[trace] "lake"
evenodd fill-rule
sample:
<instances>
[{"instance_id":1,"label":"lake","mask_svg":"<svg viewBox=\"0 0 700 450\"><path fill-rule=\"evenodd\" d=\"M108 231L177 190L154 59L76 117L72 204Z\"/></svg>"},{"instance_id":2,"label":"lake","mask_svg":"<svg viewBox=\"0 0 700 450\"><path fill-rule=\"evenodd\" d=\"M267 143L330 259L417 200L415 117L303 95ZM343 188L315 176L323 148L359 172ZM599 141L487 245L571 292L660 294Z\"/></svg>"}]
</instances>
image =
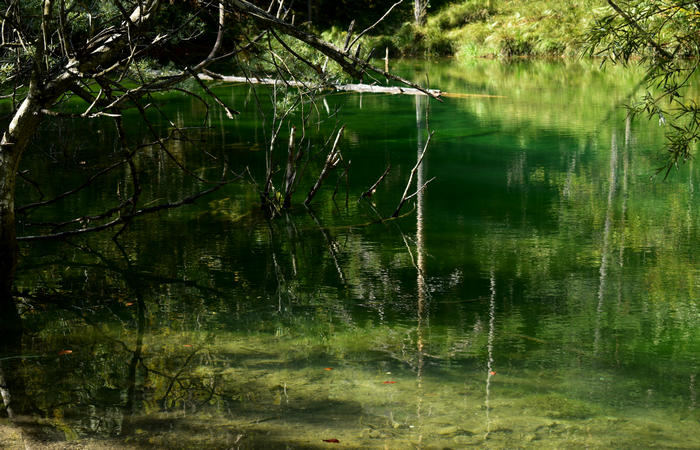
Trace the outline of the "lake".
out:
<instances>
[{"instance_id":1,"label":"lake","mask_svg":"<svg viewBox=\"0 0 700 450\"><path fill-rule=\"evenodd\" d=\"M623 106L642 94L640 71L580 62L399 62L396 71L446 92L443 102L410 96L335 93L317 101L306 134L303 177L290 209L271 217L261 211L259 192L265 181L266 150L273 125L269 88L215 84L215 92L241 115L232 120L183 94L155 98L151 116L163 136L172 129L164 116L189 132L160 148L136 113L125 118L131 145L139 147L143 206L177 201L209 186L178 169L183 166L202 179L241 178L191 205L139 217L124 228L57 241L23 243L16 285L24 329L19 348L0 357L7 378L15 379L24 391L13 394L36 414L20 422L0 421L0 447L22 447L24 438L55 446L205 448L323 448L598 447L700 447L700 413L697 396L700 368L700 210L695 195L700 177L692 160L663 178L664 127L642 116L630 121ZM67 120L47 123L22 164L27 179L42 180L41 194L26 181L17 188L20 205L65 192L122 157L112 123L96 120L88 126ZM19 236L48 232L78 212L97 213L121 202L133 184L131 172L123 164L87 190L20 218ZM301 202L317 177L337 127L346 126L339 145L344 162L329 176L307 210ZM283 125L272 159L276 187L282 184L290 127ZM409 193L431 180L391 219L431 130L433 135ZM390 164L391 170L371 198L359 199Z\"/></svg>"}]
</instances>

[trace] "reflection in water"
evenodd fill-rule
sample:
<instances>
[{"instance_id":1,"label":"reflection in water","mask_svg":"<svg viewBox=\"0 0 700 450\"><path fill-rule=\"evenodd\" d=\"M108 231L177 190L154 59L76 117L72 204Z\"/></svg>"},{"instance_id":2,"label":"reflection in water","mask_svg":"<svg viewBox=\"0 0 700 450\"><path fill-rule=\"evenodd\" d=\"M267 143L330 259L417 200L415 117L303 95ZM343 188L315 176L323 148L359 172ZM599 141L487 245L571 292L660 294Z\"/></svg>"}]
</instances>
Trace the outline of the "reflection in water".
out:
<instances>
[{"instance_id":1,"label":"reflection in water","mask_svg":"<svg viewBox=\"0 0 700 450\"><path fill-rule=\"evenodd\" d=\"M688 204L687 208L686 217L687 224L686 231L689 238L693 229L694 220L693 217L694 196L693 167L693 159L691 159L688 164L690 166L690 170L688 172Z\"/></svg>"},{"instance_id":2,"label":"reflection in water","mask_svg":"<svg viewBox=\"0 0 700 450\"><path fill-rule=\"evenodd\" d=\"M424 192L422 188L424 184L424 174L426 161L425 160L418 166L417 175L417 181L416 230L417 304L417 372L418 394L417 418L420 423L422 416L423 394L424 346L424 329L427 325L426 320L427 307L426 303L428 294L426 281L425 260L424 225ZM420 161L421 155L424 149L424 142L426 131L425 119L427 112L428 97L416 94L415 100L417 143L416 161ZM421 444L423 439L422 428L419 423L419 433L418 443Z\"/></svg>"},{"instance_id":3,"label":"reflection in water","mask_svg":"<svg viewBox=\"0 0 700 450\"><path fill-rule=\"evenodd\" d=\"M148 385L148 369L142 365L144 338L146 330L146 318L148 314L147 304L142 285L139 280L131 275L135 272L127 250L114 239L114 243L118 250L118 254L122 256L125 267L124 280L135 300L136 330L136 337L133 349L125 349L130 354L129 362L125 379L126 389L126 398L123 409L124 419L116 421L116 433L127 436L133 433L135 429L133 418L140 412L140 402L144 399L140 395L143 391L143 385ZM142 379L138 378L138 373L141 368ZM97 416L96 411L91 414Z\"/></svg>"},{"instance_id":4,"label":"reflection in water","mask_svg":"<svg viewBox=\"0 0 700 450\"><path fill-rule=\"evenodd\" d=\"M415 211L396 221L380 223L361 201L341 210L321 191L313 213L295 209L271 222L258 214L256 191L247 185L226 187L219 196L157 217L135 221L120 237L121 249L107 235L25 248L19 284L25 333L0 339L3 396L35 405L49 444L81 445L91 438L109 447L270 448L315 448L332 438L350 448L581 447L641 448L659 443L674 447L697 447L697 267L697 208L693 205L694 173L650 187L634 175L653 172L656 161L644 150L663 139L656 128L642 131L627 121L624 148L605 130L591 134L601 115L595 104L609 106L611 93L597 84L603 78L575 72L577 84L547 95L548 82L531 81L526 72L495 81L504 98L446 100L432 108L430 120L439 133L429 152L430 170L440 177L426 192L418 191ZM381 212L400 194L417 155L405 142L416 134L418 153L426 140L425 97L364 96L361 114L355 114L356 97L329 96L329 107L346 104L353 167L351 189L365 190L390 160L393 170L373 200ZM227 142L231 158L264 172L260 117L241 113L239 120L211 130L213 144ZM169 176L169 163L144 158L161 187L151 194L155 199L191 188L177 175ZM241 88L217 87L234 105L247 94ZM200 149L185 143L178 154L194 164ZM415 240L395 232L392 223L411 230L415 219ZM45 158L37 158L31 174L47 174ZM427 161L417 169L417 190L426 180ZM570 97L590 99L571 113ZM606 300L616 279L617 306ZM89 205L110 199L86 196L79 201ZM57 182L55 189L77 184L73 178ZM66 203L52 212L58 217L74 205ZM55 176L85 175L65 169ZM547 67L537 66L532 75L539 78ZM183 108L183 125L194 121ZM317 173L311 160L307 174Z\"/></svg>"},{"instance_id":5,"label":"reflection in water","mask_svg":"<svg viewBox=\"0 0 700 450\"><path fill-rule=\"evenodd\" d=\"M19 416L31 413L30 405L26 400L26 384L20 373L20 368L25 357L22 350L22 337L24 329L21 318L12 298L0 298L0 397L8 417L12 422Z\"/></svg>"},{"instance_id":6,"label":"reflection in water","mask_svg":"<svg viewBox=\"0 0 700 450\"><path fill-rule=\"evenodd\" d=\"M616 190L617 176L617 163L618 153L615 130L611 136L608 184L607 208L606 210L601 253L601 261L599 271L598 301L597 308L594 348L595 352L598 353L601 334L601 317L603 313L607 276L608 278L609 249L612 229L613 213L613 202Z\"/></svg>"},{"instance_id":7,"label":"reflection in water","mask_svg":"<svg viewBox=\"0 0 700 450\"><path fill-rule=\"evenodd\" d=\"M22 388L17 378L19 361L21 360L19 342L21 338L7 336L7 333L3 333L2 342L0 349L0 385L0 394L7 414L10 420L15 420L17 409L15 403L15 399L22 399L22 392L17 391ZM0 322L0 326L4 327L6 324Z\"/></svg>"},{"instance_id":8,"label":"reflection in water","mask_svg":"<svg viewBox=\"0 0 700 450\"><path fill-rule=\"evenodd\" d=\"M620 224L620 229L624 230L626 226L627 214L627 209L629 178L629 151L632 139L631 124L631 115L628 114L625 121L625 140L623 152L623 165L622 198L622 206ZM625 233L622 233L620 240L619 259L619 264L622 268L624 261L623 255L625 246ZM619 295L621 295L621 289L619 289ZM621 278L622 271L620 271L620 280Z\"/></svg>"},{"instance_id":9,"label":"reflection in water","mask_svg":"<svg viewBox=\"0 0 700 450\"><path fill-rule=\"evenodd\" d=\"M692 412L696 407L697 401L697 397L695 385L695 381L696 375L691 373L690 378L689 386L690 398L690 404L689 408Z\"/></svg>"},{"instance_id":10,"label":"reflection in water","mask_svg":"<svg viewBox=\"0 0 700 450\"><path fill-rule=\"evenodd\" d=\"M496 283L494 270L492 267L490 274L490 286L489 309L489 325L487 345L487 373L485 399L486 425L485 437L488 437L491 431L491 418L490 414L491 410L491 406L490 402L491 398L491 382L492 378L495 373L494 366L494 350L495 328L495 317L496 313L495 309L496 293Z\"/></svg>"},{"instance_id":11,"label":"reflection in water","mask_svg":"<svg viewBox=\"0 0 700 450\"><path fill-rule=\"evenodd\" d=\"M330 235L328 231L321 223L315 214L313 210L309 208L308 212L314 221L323 237L326 243L327 249L332 259L335 268L338 274L339 279L342 284L345 284L345 276L341 267L338 261L337 255L336 244Z\"/></svg>"}]
</instances>

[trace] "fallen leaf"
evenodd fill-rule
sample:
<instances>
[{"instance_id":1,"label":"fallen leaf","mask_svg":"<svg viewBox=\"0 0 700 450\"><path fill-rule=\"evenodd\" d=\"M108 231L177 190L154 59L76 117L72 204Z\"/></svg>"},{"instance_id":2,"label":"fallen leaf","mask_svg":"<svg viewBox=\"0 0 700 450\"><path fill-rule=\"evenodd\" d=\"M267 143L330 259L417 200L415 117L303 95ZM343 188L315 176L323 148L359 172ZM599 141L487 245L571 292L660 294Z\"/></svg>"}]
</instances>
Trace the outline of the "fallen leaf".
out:
<instances>
[{"instance_id":1,"label":"fallen leaf","mask_svg":"<svg viewBox=\"0 0 700 450\"><path fill-rule=\"evenodd\" d=\"M494 371L490 371L490 373L489 371L490 375L496 375L496 372Z\"/></svg>"},{"instance_id":2,"label":"fallen leaf","mask_svg":"<svg viewBox=\"0 0 700 450\"><path fill-rule=\"evenodd\" d=\"M384 381L383 384L394 384L397 382L395 381Z\"/></svg>"},{"instance_id":3,"label":"fallen leaf","mask_svg":"<svg viewBox=\"0 0 700 450\"><path fill-rule=\"evenodd\" d=\"M329 367L328 367L323 370L330 371L334 369L330 367Z\"/></svg>"},{"instance_id":4,"label":"fallen leaf","mask_svg":"<svg viewBox=\"0 0 700 450\"><path fill-rule=\"evenodd\" d=\"M65 355L72 354L73 351L68 349L64 350L62 350L58 352L58 355Z\"/></svg>"},{"instance_id":5,"label":"fallen leaf","mask_svg":"<svg viewBox=\"0 0 700 450\"><path fill-rule=\"evenodd\" d=\"M323 442L332 443L340 443L340 441L339 440L335 438L330 438L332 439L323 439Z\"/></svg>"}]
</instances>

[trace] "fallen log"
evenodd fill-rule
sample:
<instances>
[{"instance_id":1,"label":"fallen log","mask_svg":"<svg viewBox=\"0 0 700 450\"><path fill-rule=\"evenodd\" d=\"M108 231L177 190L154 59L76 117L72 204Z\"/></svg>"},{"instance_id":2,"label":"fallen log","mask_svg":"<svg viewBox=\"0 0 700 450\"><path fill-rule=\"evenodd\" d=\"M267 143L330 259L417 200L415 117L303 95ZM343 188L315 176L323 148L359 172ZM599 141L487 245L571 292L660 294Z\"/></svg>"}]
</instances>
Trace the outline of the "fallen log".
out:
<instances>
[{"instance_id":1,"label":"fallen log","mask_svg":"<svg viewBox=\"0 0 700 450\"><path fill-rule=\"evenodd\" d=\"M398 94L409 95L428 95L419 89L395 86L382 86L366 84L346 84L342 85L325 85L323 88L330 91L368 93L376 93L398 95ZM198 74L198 79L206 81L218 81L228 83L250 83L266 85L287 85L293 87L308 87L308 85L302 82L291 80L281 80L269 78L251 78L236 76L212 76L204 74ZM427 91L436 97L440 97L442 94L440 90L428 89Z\"/></svg>"}]
</instances>

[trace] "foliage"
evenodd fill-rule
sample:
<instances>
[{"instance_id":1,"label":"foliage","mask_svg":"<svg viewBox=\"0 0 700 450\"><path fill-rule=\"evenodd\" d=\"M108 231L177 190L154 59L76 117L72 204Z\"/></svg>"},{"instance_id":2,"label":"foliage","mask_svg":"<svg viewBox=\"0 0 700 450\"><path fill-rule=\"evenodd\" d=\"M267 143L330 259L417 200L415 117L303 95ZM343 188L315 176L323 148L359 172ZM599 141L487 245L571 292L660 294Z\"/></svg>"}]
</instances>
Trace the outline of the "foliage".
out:
<instances>
[{"instance_id":1,"label":"foliage","mask_svg":"<svg viewBox=\"0 0 700 450\"><path fill-rule=\"evenodd\" d=\"M589 0L584 3L568 0L519 2L514 0L498 2L483 0L462 0L445 5L429 16L424 26L416 26L408 22L404 23L394 35L375 40L377 47L389 39L400 55L432 55L441 56L457 54L463 57L484 56L494 56L505 58L524 56L551 56L576 54L580 49L581 43L580 34L590 19L591 9L601 5L601 0Z\"/></svg>"},{"instance_id":2,"label":"foliage","mask_svg":"<svg viewBox=\"0 0 700 450\"><path fill-rule=\"evenodd\" d=\"M648 117L658 119L659 125L668 125L667 140L668 158L662 168L667 176L670 170L681 162L691 158L695 144L700 137L700 108L692 95L688 95L687 89L693 76L697 71L700 52L700 7L697 3L678 0L632 0L618 3L610 1L610 6L588 31L588 50L591 55L600 56L609 61L626 65L637 61L645 68L647 93L629 109L632 114L646 113Z\"/></svg>"},{"instance_id":3,"label":"foliage","mask_svg":"<svg viewBox=\"0 0 700 450\"><path fill-rule=\"evenodd\" d=\"M468 2L453 4L443 10L429 19L437 23L438 28L445 30L455 28L476 22L480 22L488 20L497 10L488 2L484 3L477 1L466 1Z\"/></svg>"}]
</instances>

